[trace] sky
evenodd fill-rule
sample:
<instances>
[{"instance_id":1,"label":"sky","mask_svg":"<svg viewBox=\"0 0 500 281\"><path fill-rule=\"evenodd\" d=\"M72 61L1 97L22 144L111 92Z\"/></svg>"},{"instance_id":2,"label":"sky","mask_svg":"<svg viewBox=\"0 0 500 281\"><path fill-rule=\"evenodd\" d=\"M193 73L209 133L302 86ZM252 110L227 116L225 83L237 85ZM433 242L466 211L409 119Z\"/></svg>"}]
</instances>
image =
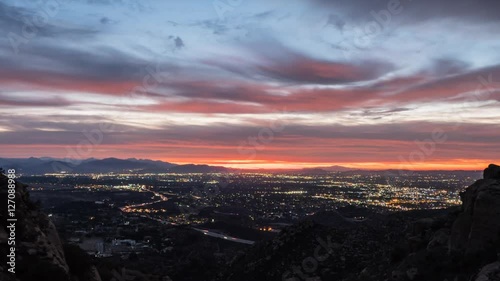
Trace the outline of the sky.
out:
<instances>
[{"instance_id":1,"label":"sky","mask_svg":"<svg viewBox=\"0 0 500 281\"><path fill-rule=\"evenodd\" d=\"M241 168L295 168L336 165L374 169L480 169L500 159L500 36L500 2L495 0L412 0L331 0L195 0L189 1L75 0L19 1L0 1L0 157L117 158L147 158L179 163L201 163Z\"/></svg>"}]
</instances>

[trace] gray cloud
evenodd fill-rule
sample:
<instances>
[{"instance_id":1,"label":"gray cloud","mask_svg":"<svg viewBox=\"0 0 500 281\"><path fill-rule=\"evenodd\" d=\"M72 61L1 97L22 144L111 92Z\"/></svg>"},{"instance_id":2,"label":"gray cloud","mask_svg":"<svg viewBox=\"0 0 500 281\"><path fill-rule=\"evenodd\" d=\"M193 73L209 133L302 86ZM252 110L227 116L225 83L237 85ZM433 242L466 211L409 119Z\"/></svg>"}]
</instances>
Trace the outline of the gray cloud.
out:
<instances>
[{"instance_id":1,"label":"gray cloud","mask_svg":"<svg viewBox=\"0 0 500 281\"><path fill-rule=\"evenodd\" d=\"M461 123L457 124L445 123L412 122L399 122L401 123L369 125L345 126L338 124L314 126L308 125L288 124L283 132L277 133L272 145L289 145L293 144L299 146L308 141L319 142L346 140L375 141L400 141L410 146L415 146L415 141L423 141L432 137L432 131L438 130L446 134L449 144L462 144L466 145L483 144L487 146L494 146L500 142L500 135L496 134L500 129L500 125L494 124ZM159 143L182 142L190 143L200 141L207 144L223 144L236 146L250 136L258 136L260 126L244 125L216 124L208 126L182 125L172 125L157 129L149 129L129 126L121 124L114 124L115 128L112 132L106 132L106 137L102 144L125 144L142 143L153 139ZM2 132L1 144L17 143L22 144L74 144L81 140L83 131L90 131L99 127L100 122L113 122L109 120L88 120L88 116L83 116L81 122L66 122L60 118L53 120L47 118L21 118L13 121L0 115L0 125L10 127L14 126L18 129L14 132ZM53 131L33 131L37 128L53 129ZM457 125L461 130L455 130ZM8 121L13 122L9 126Z\"/></svg>"},{"instance_id":2,"label":"gray cloud","mask_svg":"<svg viewBox=\"0 0 500 281\"><path fill-rule=\"evenodd\" d=\"M77 80L108 81L140 81L147 73L146 68L149 64L154 70L168 71L174 68L174 66L160 61L152 63L113 48L103 46L84 49L77 49L73 47L66 47L63 43L57 44L53 44L38 42L32 42L23 49L22 55L16 56L12 56L7 46L4 45L5 52L1 52L2 48L0 43L0 72L5 77L15 78L27 81L31 79L35 82L51 81L49 79L70 78Z\"/></svg>"},{"instance_id":3,"label":"gray cloud","mask_svg":"<svg viewBox=\"0 0 500 281\"><path fill-rule=\"evenodd\" d=\"M181 48L185 47L184 41L179 37L178 36L173 39L175 44L175 47L178 49L183 49Z\"/></svg>"},{"instance_id":4,"label":"gray cloud","mask_svg":"<svg viewBox=\"0 0 500 281\"><path fill-rule=\"evenodd\" d=\"M270 11L262 12L263 13L258 13L252 16L252 17L256 19L261 20L268 18L269 18L275 15L275 11L271 10Z\"/></svg>"},{"instance_id":5,"label":"gray cloud","mask_svg":"<svg viewBox=\"0 0 500 281\"><path fill-rule=\"evenodd\" d=\"M61 26L51 23L51 18L42 11L34 10L30 10L23 8L8 5L0 2L0 29L5 35L4 40L8 37L10 41L13 36L24 38L24 32L34 33L36 36L45 37L49 37L49 38L61 36L68 37L76 37L80 39L83 36L90 36L95 35L98 31L80 28Z\"/></svg>"},{"instance_id":6,"label":"gray cloud","mask_svg":"<svg viewBox=\"0 0 500 281\"><path fill-rule=\"evenodd\" d=\"M378 12L382 10L386 10L390 2L399 3L403 10L398 16L398 22L405 23L413 23L436 19L440 20L448 18L460 21L489 22L500 22L500 1L494 0L479 0L475 1L469 0L443 0L439 1L431 0L421 0L417 1L405 0L358 0L354 1L336 0L313 0L312 3L319 6L323 9L330 9L333 11L339 11L348 16L345 20L353 24L370 20L374 20L370 12Z\"/></svg>"},{"instance_id":7,"label":"gray cloud","mask_svg":"<svg viewBox=\"0 0 500 281\"><path fill-rule=\"evenodd\" d=\"M430 70L430 74L435 75L439 77L440 76L454 75L461 74L466 72L470 69L471 65L467 63L459 60L447 58L441 58L443 59L438 59L434 61L433 60L433 65Z\"/></svg>"},{"instance_id":8,"label":"gray cloud","mask_svg":"<svg viewBox=\"0 0 500 281\"><path fill-rule=\"evenodd\" d=\"M286 83L297 84L309 83L314 84L336 85L375 79L389 72L394 68L390 63L386 62L365 60L361 59L356 61L346 62L322 60L305 55L285 47L274 40L264 42L260 42L260 46L252 49L253 44L250 45L249 49L259 60L255 62L248 62L243 66L239 60L238 64L232 64L226 60L209 61L208 63L230 72L249 78L258 80L264 78L271 79Z\"/></svg>"},{"instance_id":9,"label":"gray cloud","mask_svg":"<svg viewBox=\"0 0 500 281\"><path fill-rule=\"evenodd\" d=\"M198 25L204 28L211 30L213 33L214 34L218 35L222 35L226 33L229 29L225 23L222 21L217 19L215 20L206 20L200 21L194 25Z\"/></svg>"},{"instance_id":10,"label":"gray cloud","mask_svg":"<svg viewBox=\"0 0 500 281\"><path fill-rule=\"evenodd\" d=\"M102 17L100 20L100 23L103 24L108 24L110 23L110 19L106 17Z\"/></svg>"},{"instance_id":11,"label":"gray cloud","mask_svg":"<svg viewBox=\"0 0 500 281\"><path fill-rule=\"evenodd\" d=\"M70 102L62 98L30 98L22 97L24 98L11 97L4 95L0 94L0 107L4 106L5 107L13 107L17 106L32 107L47 107L62 106L66 106L71 104Z\"/></svg>"},{"instance_id":12,"label":"gray cloud","mask_svg":"<svg viewBox=\"0 0 500 281\"><path fill-rule=\"evenodd\" d=\"M331 14L328 16L327 23L326 22L325 26L331 25L333 26L340 31L343 31L344 27L346 24L346 22L339 16L335 14Z\"/></svg>"}]
</instances>

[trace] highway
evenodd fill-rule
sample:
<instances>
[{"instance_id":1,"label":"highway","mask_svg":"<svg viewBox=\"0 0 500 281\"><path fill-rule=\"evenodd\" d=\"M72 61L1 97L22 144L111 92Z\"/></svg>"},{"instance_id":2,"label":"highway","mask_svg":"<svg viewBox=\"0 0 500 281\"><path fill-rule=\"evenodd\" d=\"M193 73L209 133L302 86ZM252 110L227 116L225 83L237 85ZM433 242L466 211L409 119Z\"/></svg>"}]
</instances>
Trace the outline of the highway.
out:
<instances>
[{"instance_id":1,"label":"highway","mask_svg":"<svg viewBox=\"0 0 500 281\"><path fill-rule=\"evenodd\" d=\"M152 190L150 190L144 187L140 188L145 192L150 192L154 194L156 196L160 198L160 200L153 201L151 202L143 203L132 205L124 206L119 209L123 212L131 212L133 208L141 207L157 203L161 202L165 202L168 201L168 197L167 197L162 194Z\"/></svg>"},{"instance_id":2,"label":"highway","mask_svg":"<svg viewBox=\"0 0 500 281\"><path fill-rule=\"evenodd\" d=\"M234 242L236 242L251 245L255 244L255 241L247 240L234 237L228 236L224 234L210 231L193 227L191 228L195 230L204 233L204 234L209 236L226 240Z\"/></svg>"},{"instance_id":3,"label":"highway","mask_svg":"<svg viewBox=\"0 0 500 281\"><path fill-rule=\"evenodd\" d=\"M249 245L253 245L256 241L247 240L234 237L228 236L224 234L211 231L203 229L192 227L192 229L203 233L208 236L226 240L238 243L248 244ZM120 208L122 212L131 212L134 208L141 207L149 205L156 203L168 201L168 198L162 194L145 188L141 188L145 191L155 193L153 194L161 199L151 202L137 204L125 206ZM160 222L164 224L177 225L173 223L146 215L140 215L143 217L151 219Z\"/></svg>"}]
</instances>

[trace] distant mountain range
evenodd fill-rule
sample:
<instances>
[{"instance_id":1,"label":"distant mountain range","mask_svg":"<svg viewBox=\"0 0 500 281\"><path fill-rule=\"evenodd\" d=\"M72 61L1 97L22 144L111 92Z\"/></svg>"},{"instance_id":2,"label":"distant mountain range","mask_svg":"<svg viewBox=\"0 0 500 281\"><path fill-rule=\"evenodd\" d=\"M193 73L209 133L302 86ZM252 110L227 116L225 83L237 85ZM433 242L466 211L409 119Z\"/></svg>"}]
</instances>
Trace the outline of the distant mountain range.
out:
<instances>
[{"instance_id":1,"label":"distant mountain range","mask_svg":"<svg viewBox=\"0 0 500 281\"><path fill-rule=\"evenodd\" d=\"M353 171L357 169L354 169L341 166L336 165L334 166L325 167L305 168L301 170L301 171L305 173L317 173L336 172L342 172Z\"/></svg>"},{"instance_id":2,"label":"distant mountain range","mask_svg":"<svg viewBox=\"0 0 500 281\"><path fill-rule=\"evenodd\" d=\"M339 166L318 167L299 169L285 169L275 170L253 169L237 169L220 166L201 165L193 164L185 164L181 165L168 162L134 158L124 159L111 158L99 159L92 158L81 160L62 158L40 157L42 158L29 157L31 158L0 158L0 168L9 169L15 169L19 173L33 175L39 175L64 172L71 173L79 173L83 174L90 173L231 173L246 172L250 173L269 172L296 174L304 174L317 175L335 172L350 173L365 173L369 174L373 172L368 170L360 170ZM396 175L405 171L387 170L385 172L391 175Z\"/></svg>"},{"instance_id":3,"label":"distant mountain range","mask_svg":"<svg viewBox=\"0 0 500 281\"><path fill-rule=\"evenodd\" d=\"M16 169L18 173L31 174L41 174L65 172L72 173L109 173L113 172L117 173L122 172L155 173L165 172L178 165L166 162L132 158L128 159L119 159L115 158L97 159L92 158L78 161L69 159L41 158L36 158L32 157L27 159L5 158L0 158L0 167L7 169Z\"/></svg>"},{"instance_id":4,"label":"distant mountain range","mask_svg":"<svg viewBox=\"0 0 500 281\"><path fill-rule=\"evenodd\" d=\"M187 164L185 165L178 165L171 168L167 171L174 173L222 173L233 172L237 171L237 170L224 167L220 166L198 165L192 164Z\"/></svg>"},{"instance_id":5,"label":"distant mountain range","mask_svg":"<svg viewBox=\"0 0 500 281\"><path fill-rule=\"evenodd\" d=\"M240 172L244 171L249 172L262 172L265 170L249 170L233 169L221 166L217 166L188 164L180 165L168 162L134 158L124 159L111 158L99 159L92 158L81 160L62 158L40 157L42 158L29 157L31 158L0 158L0 167L7 169L15 169L19 173L35 175L64 172L71 173L119 173L124 172L147 173L217 173ZM280 170L280 172L287 173L296 173L319 174L331 172L341 172L354 170L341 166L331 166L333 167L310 168L298 170Z\"/></svg>"}]
</instances>

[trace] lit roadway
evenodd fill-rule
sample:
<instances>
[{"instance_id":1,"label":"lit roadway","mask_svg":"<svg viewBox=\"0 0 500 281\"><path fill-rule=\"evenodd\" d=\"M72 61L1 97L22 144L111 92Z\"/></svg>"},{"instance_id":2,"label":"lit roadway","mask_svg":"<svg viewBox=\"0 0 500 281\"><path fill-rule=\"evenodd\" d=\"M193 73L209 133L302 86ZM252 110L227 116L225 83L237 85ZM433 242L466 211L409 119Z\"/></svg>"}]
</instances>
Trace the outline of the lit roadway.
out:
<instances>
[{"instance_id":1,"label":"lit roadway","mask_svg":"<svg viewBox=\"0 0 500 281\"><path fill-rule=\"evenodd\" d=\"M191 227L195 230L204 233L205 235L234 242L252 245L256 242L255 241L247 240L229 236L219 233L207 230ZM149 202L131 205L126 206L119 208L123 212L131 212L132 209L149 205L161 202L165 202L168 201L168 197L164 196L164 195L154 191L145 188L141 188L147 192L152 192L156 196L160 198L160 200ZM142 216L159 222L165 224L176 225L173 223L146 215L140 215Z\"/></svg>"},{"instance_id":2,"label":"lit roadway","mask_svg":"<svg viewBox=\"0 0 500 281\"><path fill-rule=\"evenodd\" d=\"M140 188L146 192L150 192L154 194L156 196L160 198L160 200L132 205L125 206L120 208L121 211L124 212L129 212L133 209L139 207L141 207L157 203L164 202L168 201L168 197L167 197L162 194L155 191L150 190L144 187L142 187Z\"/></svg>"},{"instance_id":3,"label":"lit roadway","mask_svg":"<svg viewBox=\"0 0 500 281\"><path fill-rule=\"evenodd\" d=\"M207 230L193 227L191 228L195 230L204 233L204 234L209 236L227 240L230 241L246 244L252 245L256 242L255 241L247 240L233 237L223 234Z\"/></svg>"}]
</instances>

